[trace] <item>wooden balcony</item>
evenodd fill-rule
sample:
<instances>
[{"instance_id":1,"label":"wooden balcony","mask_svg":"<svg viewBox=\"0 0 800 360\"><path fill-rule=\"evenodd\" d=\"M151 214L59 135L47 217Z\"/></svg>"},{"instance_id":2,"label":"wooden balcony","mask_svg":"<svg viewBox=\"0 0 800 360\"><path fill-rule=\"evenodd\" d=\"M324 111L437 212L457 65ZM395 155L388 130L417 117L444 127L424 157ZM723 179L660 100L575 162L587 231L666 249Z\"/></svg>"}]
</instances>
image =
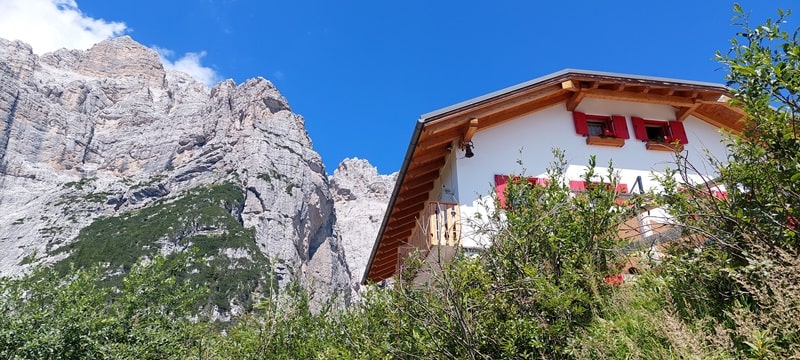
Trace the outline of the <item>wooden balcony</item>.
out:
<instances>
[{"instance_id":1,"label":"wooden balcony","mask_svg":"<svg viewBox=\"0 0 800 360\"><path fill-rule=\"evenodd\" d=\"M460 209L458 203L429 201L418 218L417 225L408 240L398 247L397 273L402 270L408 257L413 254L424 259L430 257L433 246L440 246L448 248L453 248L461 245L461 226ZM436 254L441 254L444 248L436 250ZM450 254L449 249L445 252Z\"/></svg>"},{"instance_id":2,"label":"wooden balcony","mask_svg":"<svg viewBox=\"0 0 800 360\"><path fill-rule=\"evenodd\" d=\"M458 203L438 202L429 202L426 206L426 213L423 218L428 219L428 244L431 246L459 246L461 238L461 226L460 209Z\"/></svg>"}]
</instances>

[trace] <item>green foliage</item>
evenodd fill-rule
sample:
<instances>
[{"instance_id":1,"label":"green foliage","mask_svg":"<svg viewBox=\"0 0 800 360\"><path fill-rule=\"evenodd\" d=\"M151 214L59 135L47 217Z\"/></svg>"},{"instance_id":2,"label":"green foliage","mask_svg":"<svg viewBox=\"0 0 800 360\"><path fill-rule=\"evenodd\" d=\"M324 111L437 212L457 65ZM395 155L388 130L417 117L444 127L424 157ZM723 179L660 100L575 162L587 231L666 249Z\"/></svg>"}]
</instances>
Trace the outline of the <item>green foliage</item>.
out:
<instances>
[{"instance_id":1,"label":"green foliage","mask_svg":"<svg viewBox=\"0 0 800 360\"><path fill-rule=\"evenodd\" d=\"M798 126L800 75L797 71L800 59L797 31L791 34L780 28L788 14L780 11L777 21L767 20L764 25L750 27L742 9L738 5L734 8L743 31L731 43L730 52L716 56L730 70L727 79L737 103L748 113L748 120L741 135L731 136L727 161L712 160L719 175L714 182L726 186L728 197L721 199L711 196L714 184L669 183L661 200L687 231L689 242L673 249L673 256L663 270L678 312L689 325L704 322L718 326L730 342L728 351L738 357L763 358L788 358L800 355L800 317L800 295L793 284L800 282L798 258L800 251L797 229L800 223L800 133ZM695 169L679 156L679 174L685 177ZM712 338L707 331L702 336Z\"/></svg>"},{"instance_id":2,"label":"green foliage","mask_svg":"<svg viewBox=\"0 0 800 360\"><path fill-rule=\"evenodd\" d=\"M57 249L53 253L69 252L69 256L54 266L61 272L68 272L72 265L84 267L102 263L109 272L127 273L134 264L141 259L156 256L164 246L177 250L196 249L198 256L205 258L205 262L197 264L197 268L185 275L196 284L205 284L212 290L200 305L208 304L222 311L229 311L231 298L249 309L258 293L270 293L273 285L269 273L269 261L258 248L254 239L254 231L243 227L234 216L235 210L243 204L244 196L240 188L230 182L209 187L192 189L176 199L158 201L150 206L121 215L99 219L83 229L73 243ZM246 253L244 257L226 255L225 248ZM118 285L122 278L118 276L112 276L106 281L113 285Z\"/></svg>"},{"instance_id":3,"label":"green foliage","mask_svg":"<svg viewBox=\"0 0 800 360\"><path fill-rule=\"evenodd\" d=\"M38 254L38 251L34 249L34 251L33 251L24 257L23 258L19 264L20 265L25 265L34 263Z\"/></svg>"},{"instance_id":4,"label":"green foliage","mask_svg":"<svg viewBox=\"0 0 800 360\"><path fill-rule=\"evenodd\" d=\"M616 289L604 282L605 276L619 273L621 258L617 227L628 214L629 208L618 205L615 190L618 181L611 167L609 174L596 176L592 159L585 179L590 182L602 182L597 186L591 186L584 193L573 195L563 181L564 158L562 153L556 151L556 160L548 171L550 182L545 186L534 186L525 181L513 181L506 189L507 208L492 215L490 221L494 242L479 258L461 256L439 265L442 269L434 272L428 284L422 287L399 279L380 308L385 314L382 326L375 330L370 342L386 350L387 355L397 358L480 358L484 359L557 358L568 357L568 346L579 329L589 325L596 316L603 313L606 300ZM406 262L407 273L413 273L418 265L411 259Z\"/></svg>"},{"instance_id":5,"label":"green foliage","mask_svg":"<svg viewBox=\"0 0 800 360\"><path fill-rule=\"evenodd\" d=\"M74 182L68 182L63 185L64 188L73 188L79 190L83 190L83 188L89 186L93 181L94 183L95 178L82 178L78 181Z\"/></svg>"},{"instance_id":6,"label":"green foliage","mask_svg":"<svg viewBox=\"0 0 800 360\"><path fill-rule=\"evenodd\" d=\"M11 359L142 359L185 358L197 337L195 332L202 327L192 325L188 318L193 311L194 298L204 290L178 280L175 275L186 271L187 257L177 257L170 260L157 256L150 263L134 266L119 288L104 287L98 282L102 275L99 269L74 270L67 277L45 268L21 279L0 279L0 357Z\"/></svg>"},{"instance_id":7,"label":"green foliage","mask_svg":"<svg viewBox=\"0 0 800 360\"><path fill-rule=\"evenodd\" d=\"M84 200L88 202L98 203L102 203L106 202L108 198L111 194L104 192L101 192L97 193L90 193L85 196L84 195Z\"/></svg>"}]
</instances>

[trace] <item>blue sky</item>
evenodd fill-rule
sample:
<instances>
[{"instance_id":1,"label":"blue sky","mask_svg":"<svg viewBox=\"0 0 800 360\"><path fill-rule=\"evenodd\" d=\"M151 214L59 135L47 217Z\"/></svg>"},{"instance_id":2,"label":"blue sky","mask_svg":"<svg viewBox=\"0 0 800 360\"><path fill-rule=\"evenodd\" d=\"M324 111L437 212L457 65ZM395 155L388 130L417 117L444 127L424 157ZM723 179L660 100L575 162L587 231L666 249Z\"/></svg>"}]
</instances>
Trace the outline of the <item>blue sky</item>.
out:
<instances>
[{"instance_id":1,"label":"blue sky","mask_svg":"<svg viewBox=\"0 0 800 360\"><path fill-rule=\"evenodd\" d=\"M0 0L0 37L42 36L40 40L21 38L37 46L37 41L55 42L58 47L87 47L87 43L113 35L128 34L140 43L160 50L168 66L182 69L207 82L231 77L238 83L259 75L272 81L287 98L294 111L304 116L316 150L321 154L330 174L345 157L367 158L382 174L399 170L415 123L419 115L562 69L575 68L723 83L725 72L713 59L715 50L725 51L738 28L731 25L733 2L712 0L634 1L570 1L550 2L528 1L387 1L151 0ZM794 1L739 1L757 25L768 17L777 17L776 8L789 9ZM77 30L61 26L61 20L77 22ZM791 17L787 29L797 28L799 14ZM48 25L58 35L45 36Z\"/></svg>"}]
</instances>

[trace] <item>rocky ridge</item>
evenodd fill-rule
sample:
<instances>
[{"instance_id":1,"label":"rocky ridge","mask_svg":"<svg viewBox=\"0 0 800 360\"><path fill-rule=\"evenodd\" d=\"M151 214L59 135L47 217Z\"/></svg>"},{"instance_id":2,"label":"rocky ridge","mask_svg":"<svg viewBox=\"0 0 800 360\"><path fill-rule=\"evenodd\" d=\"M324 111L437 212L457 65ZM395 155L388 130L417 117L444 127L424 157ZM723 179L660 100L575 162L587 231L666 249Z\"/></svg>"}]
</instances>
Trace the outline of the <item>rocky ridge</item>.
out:
<instances>
[{"instance_id":1,"label":"rocky ridge","mask_svg":"<svg viewBox=\"0 0 800 360\"><path fill-rule=\"evenodd\" d=\"M354 280L359 281L363 274L373 247L374 241L380 228L398 173L387 175L382 175L366 160L355 158L342 161L330 178L330 184L331 192L335 202L335 211L337 218L337 228L342 246L346 249L345 256Z\"/></svg>"},{"instance_id":2,"label":"rocky ridge","mask_svg":"<svg viewBox=\"0 0 800 360\"><path fill-rule=\"evenodd\" d=\"M380 176L366 161L345 161L330 179L305 129L303 117L292 112L287 101L269 81L259 77L237 85L230 79L209 89L186 74L164 69L155 52L126 37L106 40L85 51L64 49L38 57L27 44L0 39L0 255L0 276L19 274L39 263L54 263L69 257L78 239L102 219L130 221L150 206L175 206L189 191L232 183L231 199L211 197L238 225L215 223L206 213L198 212L195 218L179 218L189 225L172 226L155 236L159 239L143 248L169 253L183 240L191 242L231 238L231 226L242 226L236 236L251 236L259 251L271 260L265 273L274 274L279 287L295 279L323 298L336 293L346 302L354 283L358 281L365 263L363 251L369 251L380 221L394 178ZM227 248L223 245L215 254L233 259L255 258L241 248Z\"/></svg>"}]
</instances>

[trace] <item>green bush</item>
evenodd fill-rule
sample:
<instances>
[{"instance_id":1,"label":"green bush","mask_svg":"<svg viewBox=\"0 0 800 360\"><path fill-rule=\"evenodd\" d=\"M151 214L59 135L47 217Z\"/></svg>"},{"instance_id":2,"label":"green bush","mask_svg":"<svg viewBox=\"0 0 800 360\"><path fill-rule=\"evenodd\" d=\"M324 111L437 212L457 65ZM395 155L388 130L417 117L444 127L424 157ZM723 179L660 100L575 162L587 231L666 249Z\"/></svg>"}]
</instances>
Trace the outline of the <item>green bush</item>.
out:
<instances>
[{"instance_id":1,"label":"green bush","mask_svg":"<svg viewBox=\"0 0 800 360\"><path fill-rule=\"evenodd\" d=\"M98 268L86 270L75 269L66 277L48 268L40 268L35 273L20 279L0 279L0 357L10 359L141 359L186 358L197 339L200 327L192 324L188 318L197 310L193 305L196 298L206 291L180 281L176 275L186 271L187 257L164 258L157 257L148 263L134 266L120 287L107 287L100 283L102 275Z\"/></svg>"}]
</instances>

